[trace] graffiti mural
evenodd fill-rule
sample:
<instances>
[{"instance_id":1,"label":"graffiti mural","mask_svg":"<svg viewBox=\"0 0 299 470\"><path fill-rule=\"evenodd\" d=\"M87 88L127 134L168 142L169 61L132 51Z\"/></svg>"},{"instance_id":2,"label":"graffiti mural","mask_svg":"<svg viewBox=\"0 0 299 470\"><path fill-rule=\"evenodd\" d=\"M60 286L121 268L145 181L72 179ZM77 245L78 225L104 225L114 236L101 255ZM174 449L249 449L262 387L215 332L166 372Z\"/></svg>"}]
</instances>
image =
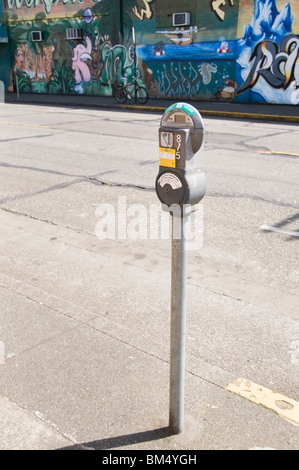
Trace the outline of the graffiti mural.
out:
<instances>
[{"instance_id":1,"label":"graffiti mural","mask_svg":"<svg viewBox=\"0 0 299 470\"><path fill-rule=\"evenodd\" d=\"M239 53L237 61L239 65L241 84L237 91L237 95L241 96L250 90L255 96L255 101L262 101L272 103L299 104L299 34L293 34L294 17L292 11L292 7L298 11L298 2L289 2L282 4L279 10L277 0L256 0L255 14L250 24L245 25L243 37L239 41Z\"/></svg>"},{"instance_id":2,"label":"graffiti mural","mask_svg":"<svg viewBox=\"0 0 299 470\"><path fill-rule=\"evenodd\" d=\"M135 52L135 47L132 43L132 18L125 13L122 26L124 31L123 38L120 33L121 25L119 2L112 3L107 0L85 0L86 8L79 10L75 0L71 2L64 0L58 1L36 1L7 0L6 11L13 12L13 19L7 22L11 40L11 48L13 52L9 92L17 88L20 93L28 92L39 93L74 94L85 94L99 96L112 95L115 84L132 78L134 74L140 75L138 68L138 58ZM136 2L131 2L131 13L140 19L150 17L151 10L149 6L152 0L147 0L140 5ZM74 17L63 17L67 4L74 13ZM35 33L40 33L37 42L33 38ZM62 17L56 18L59 11ZM32 18L33 10L37 14ZM14 20L17 12L18 19ZM67 35L69 30L72 36ZM55 15L55 20L50 19ZM77 3L83 4L81 0Z\"/></svg>"},{"instance_id":3,"label":"graffiti mural","mask_svg":"<svg viewBox=\"0 0 299 470\"><path fill-rule=\"evenodd\" d=\"M229 1L223 0L211 0L211 7L212 9L220 20L223 21L225 18L225 9L222 8L225 7L227 3L231 6L234 6L234 0L227 0Z\"/></svg>"},{"instance_id":4,"label":"graffiti mural","mask_svg":"<svg viewBox=\"0 0 299 470\"><path fill-rule=\"evenodd\" d=\"M242 86L238 89L238 94L254 87L260 77L263 77L264 79L272 88L286 90L296 78L295 73L299 55L299 35L289 34L282 39L279 46L275 42L267 40L257 44L254 49L250 59L251 64L251 68L247 77Z\"/></svg>"},{"instance_id":5,"label":"graffiti mural","mask_svg":"<svg viewBox=\"0 0 299 470\"><path fill-rule=\"evenodd\" d=\"M26 44L18 46L15 52L14 62L11 77L11 90L13 86L14 77L18 82L18 88L20 92L30 92L72 94L91 94L100 95L111 94L111 89L115 83L121 83L124 78L131 79L135 72L136 65L131 45L128 49L122 45L113 46L108 36L96 42L87 35L73 47L65 42L65 36L60 33L54 33L49 37L50 46L43 45L42 47L38 45L33 49Z\"/></svg>"},{"instance_id":6,"label":"graffiti mural","mask_svg":"<svg viewBox=\"0 0 299 470\"><path fill-rule=\"evenodd\" d=\"M7 4L7 10L23 10L24 8L28 9L32 9L40 11L44 11L48 15L52 13L52 9L58 5L62 5L62 6L70 4L74 5L84 3L84 0L6 0ZM99 2L102 0L92 0L95 2Z\"/></svg>"},{"instance_id":7,"label":"graffiti mural","mask_svg":"<svg viewBox=\"0 0 299 470\"><path fill-rule=\"evenodd\" d=\"M4 7L2 22L8 33L8 43L5 50L0 41L0 57L10 57L4 73L0 63L0 79L7 82L10 70L8 90L15 90L17 85L20 92L68 94L84 94L94 96L112 96L117 84L132 80L136 74L141 85L145 86L150 97L176 99L282 103L299 105L299 0L175 0L75 0L0 0Z\"/></svg>"},{"instance_id":8,"label":"graffiti mural","mask_svg":"<svg viewBox=\"0 0 299 470\"><path fill-rule=\"evenodd\" d=\"M186 18L186 25L180 26L175 25L176 20L173 14L173 2L169 0L156 0L156 25L155 34L158 40L154 43L142 44L137 47L137 54L147 69L144 78L149 94L169 98L210 99L234 99L236 88L236 41L239 0L219 0L200 2L195 2L184 0L176 1L176 11L189 12ZM178 15L178 21L184 22L184 13ZM147 77L151 77L151 82L147 84Z\"/></svg>"},{"instance_id":9,"label":"graffiti mural","mask_svg":"<svg viewBox=\"0 0 299 470\"><path fill-rule=\"evenodd\" d=\"M9 90L13 88L13 78L14 80L13 71L18 78L18 84L21 91L26 92L33 92L32 82L43 82L51 79L52 71L52 56L54 48L51 46L46 46L41 50L39 46L37 46L36 50L31 49L27 44L22 44L15 50L14 65L11 74L11 81Z\"/></svg>"}]
</instances>

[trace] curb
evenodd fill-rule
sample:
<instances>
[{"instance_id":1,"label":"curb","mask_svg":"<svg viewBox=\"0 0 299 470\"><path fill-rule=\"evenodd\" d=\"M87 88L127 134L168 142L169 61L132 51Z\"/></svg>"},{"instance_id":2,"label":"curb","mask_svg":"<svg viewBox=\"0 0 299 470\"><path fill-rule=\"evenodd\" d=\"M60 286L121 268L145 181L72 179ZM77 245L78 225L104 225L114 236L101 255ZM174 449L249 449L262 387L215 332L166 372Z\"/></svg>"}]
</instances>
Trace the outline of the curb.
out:
<instances>
[{"instance_id":1,"label":"curb","mask_svg":"<svg viewBox=\"0 0 299 470\"><path fill-rule=\"evenodd\" d=\"M284 122L299 123L299 116L291 116L275 115L265 114L249 113L229 111L218 111L199 109L198 107L198 111L203 115L215 117L224 117L242 119L264 120ZM149 111L164 112L168 107L160 107L141 105L120 105L121 109L137 110L142 111Z\"/></svg>"},{"instance_id":2,"label":"curb","mask_svg":"<svg viewBox=\"0 0 299 470\"><path fill-rule=\"evenodd\" d=\"M278 121L281 122L292 122L299 123L299 117L293 116L270 115L266 114L246 113L232 112L214 111L206 110L202 110L200 114L221 117L242 118L258 120Z\"/></svg>"},{"instance_id":3,"label":"curb","mask_svg":"<svg viewBox=\"0 0 299 470\"><path fill-rule=\"evenodd\" d=\"M11 104L15 103L20 104L33 104L50 105L61 106L61 105L74 107L79 106L87 108L119 109L126 110L157 112L164 112L167 108L167 106L136 105L124 104L121 105L116 103L106 104L93 103L93 104L74 102L66 102L62 103L58 101L54 100L50 102L38 99L33 102L29 100L23 99L19 101L6 97L5 102ZM299 116L272 114L263 114L242 112L214 110L200 109L198 106L198 110L203 116L212 117L219 117L241 119L261 120L266 121L271 121L295 123L299 123Z\"/></svg>"}]
</instances>

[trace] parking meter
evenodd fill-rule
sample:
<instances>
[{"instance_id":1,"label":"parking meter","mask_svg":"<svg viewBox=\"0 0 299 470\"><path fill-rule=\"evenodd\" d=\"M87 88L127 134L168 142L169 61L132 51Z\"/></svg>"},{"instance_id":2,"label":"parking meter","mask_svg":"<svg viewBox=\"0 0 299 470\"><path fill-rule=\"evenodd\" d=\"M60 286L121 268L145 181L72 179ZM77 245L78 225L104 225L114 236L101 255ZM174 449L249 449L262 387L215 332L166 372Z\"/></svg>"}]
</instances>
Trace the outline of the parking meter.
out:
<instances>
[{"instance_id":1,"label":"parking meter","mask_svg":"<svg viewBox=\"0 0 299 470\"><path fill-rule=\"evenodd\" d=\"M206 178L201 166L201 160L204 132L204 127L200 113L191 105L184 103L175 103L166 110L161 120L159 131L159 171L156 181L156 189L157 195L161 202L169 206L176 204L182 206L186 204L195 205L202 199L206 191Z\"/></svg>"},{"instance_id":2,"label":"parking meter","mask_svg":"<svg viewBox=\"0 0 299 470\"><path fill-rule=\"evenodd\" d=\"M170 354L170 374L169 429L174 433L180 433L183 428L184 406L185 341L186 335L186 296L187 274L187 249L188 229L190 225L191 213L195 214L198 204L206 192L206 181L201 162L203 147L204 127L200 113L191 105L179 102L172 105L165 112L161 120L159 131L159 170L156 180L156 192L164 210L169 211L172 221L172 250L171 273L171 323Z\"/></svg>"}]
</instances>

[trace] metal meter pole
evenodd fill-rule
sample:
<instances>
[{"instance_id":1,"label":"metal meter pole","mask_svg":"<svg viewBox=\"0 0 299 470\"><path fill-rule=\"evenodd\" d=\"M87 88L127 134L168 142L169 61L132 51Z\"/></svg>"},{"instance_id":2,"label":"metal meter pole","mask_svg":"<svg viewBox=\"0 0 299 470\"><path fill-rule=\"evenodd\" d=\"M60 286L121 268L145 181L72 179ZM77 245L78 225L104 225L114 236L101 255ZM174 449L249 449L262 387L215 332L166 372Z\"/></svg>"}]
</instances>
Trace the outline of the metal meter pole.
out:
<instances>
[{"instance_id":1,"label":"metal meter pole","mask_svg":"<svg viewBox=\"0 0 299 470\"><path fill-rule=\"evenodd\" d=\"M171 286L171 327L170 350L170 392L169 415L169 425L170 431L176 434L182 432L184 419L184 385L185 363L186 312L186 294L187 272L186 235L190 213L186 213L185 208L181 206L179 215L176 211L172 213L172 263Z\"/></svg>"},{"instance_id":2,"label":"metal meter pole","mask_svg":"<svg viewBox=\"0 0 299 470\"><path fill-rule=\"evenodd\" d=\"M205 175L202 170L201 159L204 130L202 119L197 109L186 103L179 102L172 105L166 110L161 120L159 131L159 172L156 179L156 191L159 199L168 209L172 218L172 258L171 291L171 327L170 350L170 386L169 427L170 431L177 434L183 431L184 411L184 384L185 360L187 263L187 245L189 232L190 217L192 212L198 209L197 205L204 196L206 189L206 182Z\"/></svg>"},{"instance_id":3,"label":"metal meter pole","mask_svg":"<svg viewBox=\"0 0 299 470\"><path fill-rule=\"evenodd\" d=\"M14 72L15 74L16 87L17 95L18 100L19 98L19 85L17 73L17 70L16 67Z\"/></svg>"},{"instance_id":4,"label":"metal meter pole","mask_svg":"<svg viewBox=\"0 0 299 470\"><path fill-rule=\"evenodd\" d=\"M136 77L137 73L136 54L136 39L135 28L133 25L132 30L132 41L134 49L134 54L133 58L134 64L134 93L135 105L137 102L137 90Z\"/></svg>"}]
</instances>

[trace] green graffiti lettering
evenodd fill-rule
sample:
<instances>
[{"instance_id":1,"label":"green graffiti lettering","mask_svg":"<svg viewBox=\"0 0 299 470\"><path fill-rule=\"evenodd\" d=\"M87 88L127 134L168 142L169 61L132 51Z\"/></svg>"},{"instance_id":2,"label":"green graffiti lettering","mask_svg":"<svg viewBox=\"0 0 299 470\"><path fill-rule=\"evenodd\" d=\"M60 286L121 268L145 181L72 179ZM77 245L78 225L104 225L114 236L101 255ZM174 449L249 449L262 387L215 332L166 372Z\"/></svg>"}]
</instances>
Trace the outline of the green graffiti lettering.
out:
<instances>
[{"instance_id":1,"label":"green graffiti lettering","mask_svg":"<svg viewBox=\"0 0 299 470\"><path fill-rule=\"evenodd\" d=\"M44 5L46 13L48 14L51 13L52 9L52 0L43 0Z\"/></svg>"}]
</instances>

